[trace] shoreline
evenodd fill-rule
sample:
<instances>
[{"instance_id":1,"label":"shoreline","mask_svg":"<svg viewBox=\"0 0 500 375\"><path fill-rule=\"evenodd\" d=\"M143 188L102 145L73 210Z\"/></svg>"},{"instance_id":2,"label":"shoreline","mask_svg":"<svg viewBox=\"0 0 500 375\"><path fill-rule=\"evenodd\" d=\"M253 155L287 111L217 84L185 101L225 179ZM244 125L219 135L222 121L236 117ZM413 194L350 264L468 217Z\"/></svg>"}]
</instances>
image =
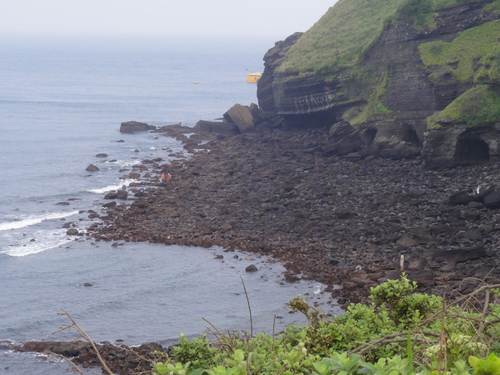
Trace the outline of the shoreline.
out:
<instances>
[{"instance_id":1,"label":"shoreline","mask_svg":"<svg viewBox=\"0 0 500 375\"><path fill-rule=\"evenodd\" d=\"M189 159L178 159L166 164L159 159L146 160L125 172L142 174L127 189L129 196L126 200L104 199L101 212L88 211L94 221L83 240L142 242L206 247L220 246L227 252L238 250L267 256L285 266L284 280L292 283L301 279L318 281L328 286L326 290L345 309L349 303L366 302L369 288L401 274L400 261L404 254L404 271L421 286L418 290L442 295L444 290L450 299L474 289L484 278L489 284L498 282L500 274L497 270L498 246L500 242L500 212L477 205L450 204L450 199L457 191L469 193L479 184L500 185L500 166L493 164L436 171L425 170L421 159L393 160L370 157L354 160L323 155L320 145L325 136L320 130L241 135L227 137L194 133L192 128L172 126L163 135L177 138L192 155ZM12 350L30 352L45 352L48 348L57 353L74 357L85 367L100 366L87 344L61 342L27 342ZM102 348L108 358L125 357L112 365L125 374L138 365L128 347L102 343ZM173 180L162 184L157 181L162 171L170 173ZM157 342L139 346L143 357L147 354Z\"/></svg>"},{"instance_id":2,"label":"shoreline","mask_svg":"<svg viewBox=\"0 0 500 375\"><path fill-rule=\"evenodd\" d=\"M345 308L349 303L365 302L370 288L390 278L398 278L401 273L401 254L404 258L403 270L427 292L441 294L446 287L448 297L465 293L475 282L461 283L466 277L488 278L487 282L499 282L500 276L495 257L500 239L500 213L482 206L451 205L448 200L455 192L470 192L480 184L500 185L499 165L491 164L436 171L425 170L421 159L394 160L371 157L355 160L324 155L321 146L328 134L322 130L282 131L271 134L254 134L223 136L210 133L196 134L191 127L167 126L163 135L177 138L193 156L186 160L176 160L168 164L148 160L142 161L154 170L129 187L137 196L126 206L109 204L99 222L88 228L89 237L96 240L117 241L140 241L201 247L220 246L229 251L234 249L267 255L281 262L286 267L285 278L289 283L301 279L315 280L328 285L327 291ZM174 176L168 183L160 184L157 179L163 170Z\"/></svg>"}]
</instances>

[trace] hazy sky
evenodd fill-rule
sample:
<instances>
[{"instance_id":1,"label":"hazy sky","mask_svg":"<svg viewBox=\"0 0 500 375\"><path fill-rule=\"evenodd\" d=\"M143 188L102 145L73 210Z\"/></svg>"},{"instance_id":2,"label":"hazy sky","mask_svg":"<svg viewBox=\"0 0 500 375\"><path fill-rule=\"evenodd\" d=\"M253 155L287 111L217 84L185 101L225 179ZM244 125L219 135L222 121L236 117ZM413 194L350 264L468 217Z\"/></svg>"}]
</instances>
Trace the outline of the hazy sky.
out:
<instances>
[{"instance_id":1,"label":"hazy sky","mask_svg":"<svg viewBox=\"0 0 500 375\"><path fill-rule=\"evenodd\" d=\"M337 0L147 0L0 0L0 34L46 34L100 34L173 35L230 35L234 36L249 35L275 36L284 38L296 31L307 31Z\"/></svg>"}]
</instances>

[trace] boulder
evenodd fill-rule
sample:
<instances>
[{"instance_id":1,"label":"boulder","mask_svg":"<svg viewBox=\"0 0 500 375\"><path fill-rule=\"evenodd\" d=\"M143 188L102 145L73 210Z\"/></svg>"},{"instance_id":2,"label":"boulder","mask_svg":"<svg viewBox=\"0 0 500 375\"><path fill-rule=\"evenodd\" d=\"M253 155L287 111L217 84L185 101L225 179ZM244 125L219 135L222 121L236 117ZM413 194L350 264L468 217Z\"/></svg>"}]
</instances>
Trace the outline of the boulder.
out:
<instances>
[{"instance_id":1,"label":"boulder","mask_svg":"<svg viewBox=\"0 0 500 375\"><path fill-rule=\"evenodd\" d=\"M198 133L213 133L225 136L231 136L239 133L238 127L234 124L232 124L225 122L214 122L202 120L197 122L193 130Z\"/></svg>"},{"instance_id":2,"label":"boulder","mask_svg":"<svg viewBox=\"0 0 500 375\"><path fill-rule=\"evenodd\" d=\"M324 148L325 154L342 156L353 152L359 149L363 142L358 131L346 121L341 121L331 126L329 133L329 142Z\"/></svg>"},{"instance_id":3,"label":"boulder","mask_svg":"<svg viewBox=\"0 0 500 375\"><path fill-rule=\"evenodd\" d=\"M460 191L451 195L448 200L448 203L452 205L467 205L471 202L472 202L474 198L466 192L464 191Z\"/></svg>"},{"instance_id":4,"label":"boulder","mask_svg":"<svg viewBox=\"0 0 500 375\"><path fill-rule=\"evenodd\" d=\"M452 250L444 250L435 252L435 259L438 261L457 262L461 262L469 260L476 259L486 256L486 252L482 246L477 246L479 247L464 248Z\"/></svg>"},{"instance_id":5,"label":"boulder","mask_svg":"<svg viewBox=\"0 0 500 375\"><path fill-rule=\"evenodd\" d=\"M256 132L252 112L248 106L243 106L239 104L236 104L232 107L223 115L227 122L234 124L238 127L240 133L247 133Z\"/></svg>"},{"instance_id":6,"label":"boulder","mask_svg":"<svg viewBox=\"0 0 500 375\"><path fill-rule=\"evenodd\" d=\"M133 133L141 131L146 131L155 130L157 126L149 125L146 123L139 122L135 121L127 121L129 122L125 122L121 123L120 130L121 133Z\"/></svg>"},{"instance_id":7,"label":"boulder","mask_svg":"<svg viewBox=\"0 0 500 375\"><path fill-rule=\"evenodd\" d=\"M74 236L79 234L78 230L74 228L72 228L67 230L66 234L70 236Z\"/></svg>"},{"instance_id":8,"label":"boulder","mask_svg":"<svg viewBox=\"0 0 500 375\"><path fill-rule=\"evenodd\" d=\"M246 267L245 271L248 272L254 272L258 271L257 267L256 266L252 264L253 265L251 265L247 267Z\"/></svg>"},{"instance_id":9,"label":"boulder","mask_svg":"<svg viewBox=\"0 0 500 375\"><path fill-rule=\"evenodd\" d=\"M105 195L104 199L116 199L117 197L117 192L115 191L111 191L109 192Z\"/></svg>"},{"instance_id":10,"label":"boulder","mask_svg":"<svg viewBox=\"0 0 500 375\"><path fill-rule=\"evenodd\" d=\"M482 202L486 196L494 192L495 190L495 186L491 185L486 185L488 186L478 186L474 191L474 200L478 202Z\"/></svg>"},{"instance_id":11,"label":"boulder","mask_svg":"<svg viewBox=\"0 0 500 375\"><path fill-rule=\"evenodd\" d=\"M483 202L485 206L486 207L491 209L498 208L500 207L500 191L495 191L491 193L484 197Z\"/></svg>"},{"instance_id":12,"label":"boulder","mask_svg":"<svg viewBox=\"0 0 500 375\"><path fill-rule=\"evenodd\" d=\"M96 166L94 164L90 164L86 169L86 171L94 172L95 171L99 171L100 169Z\"/></svg>"},{"instance_id":13,"label":"boulder","mask_svg":"<svg viewBox=\"0 0 500 375\"><path fill-rule=\"evenodd\" d=\"M128 195L128 192L126 190L122 189L121 189L119 190L118 190L116 195L116 199L120 199L124 200L127 199Z\"/></svg>"},{"instance_id":14,"label":"boulder","mask_svg":"<svg viewBox=\"0 0 500 375\"><path fill-rule=\"evenodd\" d=\"M479 221L481 218L481 212L476 209L468 209L464 212L464 216L465 220L472 221Z\"/></svg>"}]
</instances>

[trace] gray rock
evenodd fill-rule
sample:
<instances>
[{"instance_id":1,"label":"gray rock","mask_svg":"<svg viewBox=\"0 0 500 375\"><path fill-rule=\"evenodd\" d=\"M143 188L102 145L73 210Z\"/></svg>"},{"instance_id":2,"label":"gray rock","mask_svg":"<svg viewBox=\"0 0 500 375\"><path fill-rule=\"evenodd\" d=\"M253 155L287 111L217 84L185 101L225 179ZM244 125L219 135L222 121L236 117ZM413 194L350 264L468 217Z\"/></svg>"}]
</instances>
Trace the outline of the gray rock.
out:
<instances>
[{"instance_id":1,"label":"gray rock","mask_svg":"<svg viewBox=\"0 0 500 375\"><path fill-rule=\"evenodd\" d=\"M236 104L232 107L223 115L227 122L235 124L238 127L240 134L256 132L253 116L251 111L248 106L243 106L239 104Z\"/></svg>"},{"instance_id":2,"label":"gray rock","mask_svg":"<svg viewBox=\"0 0 500 375\"><path fill-rule=\"evenodd\" d=\"M156 126L150 125L149 124L135 121L127 121L129 122L125 122L121 123L120 130L121 133L133 133L143 131L156 130Z\"/></svg>"},{"instance_id":3,"label":"gray rock","mask_svg":"<svg viewBox=\"0 0 500 375\"><path fill-rule=\"evenodd\" d=\"M128 192L125 190L121 189L117 191L116 199L120 199L124 200L127 199L128 195Z\"/></svg>"},{"instance_id":4,"label":"gray rock","mask_svg":"<svg viewBox=\"0 0 500 375\"><path fill-rule=\"evenodd\" d=\"M222 135L227 136L237 135L239 131L237 126L235 124L231 124L226 122L214 122L201 120L197 122L194 128L195 131L201 133L213 133Z\"/></svg>"},{"instance_id":5,"label":"gray rock","mask_svg":"<svg viewBox=\"0 0 500 375\"><path fill-rule=\"evenodd\" d=\"M335 124L330 128L329 135L329 142L324 148L324 152L328 155L336 155L341 156L346 155L355 151L359 149L363 142L358 131L346 121L342 121Z\"/></svg>"},{"instance_id":6,"label":"gray rock","mask_svg":"<svg viewBox=\"0 0 500 375\"><path fill-rule=\"evenodd\" d=\"M100 169L96 166L94 164L90 164L86 169L86 171L94 172L95 171L99 171Z\"/></svg>"},{"instance_id":7,"label":"gray rock","mask_svg":"<svg viewBox=\"0 0 500 375\"><path fill-rule=\"evenodd\" d=\"M449 198L448 203L452 205L466 205L473 201L473 197L466 192L462 191L452 194Z\"/></svg>"},{"instance_id":8,"label":"gray rock","mask_svg":"<svg viewBox=\"0 0 500 375\"><path fill-rule=\"evenodd\" d=\"M256 266L252 264L253 265L251 265L247 267L246 267L245 271L248 272L257 272L258 270Z\"/></svg>"},{"instance_id":9,"label":"gray rock","mask_svg":"<svg viewBox=\"0 0 500 375\"><path fill-rule=\"evenodd\" d=\"M111 191L109 192L105 195L104 199L116 199L117 197L117 192L115 191Z\"/></svg>"},{"instance_id":10,"label":"gray rock","mask_svg":"<svg viewBox=\"0 0 500 375\"><path fill-rule=\"evenodd\" d=\"M500 191L495 191L491 193L484 197L483 202L485 206L486 207L491 209L500 207Z\"/></svg>"}]
</instances>

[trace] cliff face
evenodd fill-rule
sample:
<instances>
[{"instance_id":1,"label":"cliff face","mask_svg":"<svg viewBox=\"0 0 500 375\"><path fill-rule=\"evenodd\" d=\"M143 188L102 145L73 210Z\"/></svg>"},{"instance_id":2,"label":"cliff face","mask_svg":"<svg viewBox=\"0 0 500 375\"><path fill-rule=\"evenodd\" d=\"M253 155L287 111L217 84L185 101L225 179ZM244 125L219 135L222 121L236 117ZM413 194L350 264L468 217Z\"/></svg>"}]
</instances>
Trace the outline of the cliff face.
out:
<instances>
[{"instance_id":1,"label":"cliff face","mask_svg":"<svg viewBox=\"0 0 500 375\"><path fill-rule=\"evenodd\" d=\"M392 18L385 21L379 35L358 55L343 65L334 63L316 70L306 67L304 72L288 68L294 65L286 58L294 51L289 45L295 41L298 45L308 34L288 41L287 49L279 59L272 59L271 49L265 58L265 70L262 79L266 86L258 85L259 105L284 116L287 125L308 127L329 126L341 121L353 127L363 144L350 152L364 148L383 157L399 158L423 155L429 167L451 166L484 162L500 157L500 151L497 143L500 120L500 100L499 109L472 126L465 116L439 117L465 93L480 85L488 87L490 96L497 96L500 79L498 59L500 55L500 14L498 1L468 2L424 14L424 25L416 26L418 21L397 16L406 2L400 2L398 11L388 10ZM460 105L467 107L462 113L469 113L466 109L480 107L485 98L469 95L467 101L462 100ZM331 136L332 143L341 145L343 141ZM329 152L341 154L328 145ZM334 15L336 5L328 11ZM489 107L497 105L494 98ZM352 142L352 132L339 132L350 135ZM308 44L313 43L309 34Z\"/></svg>"}]
</instances>

